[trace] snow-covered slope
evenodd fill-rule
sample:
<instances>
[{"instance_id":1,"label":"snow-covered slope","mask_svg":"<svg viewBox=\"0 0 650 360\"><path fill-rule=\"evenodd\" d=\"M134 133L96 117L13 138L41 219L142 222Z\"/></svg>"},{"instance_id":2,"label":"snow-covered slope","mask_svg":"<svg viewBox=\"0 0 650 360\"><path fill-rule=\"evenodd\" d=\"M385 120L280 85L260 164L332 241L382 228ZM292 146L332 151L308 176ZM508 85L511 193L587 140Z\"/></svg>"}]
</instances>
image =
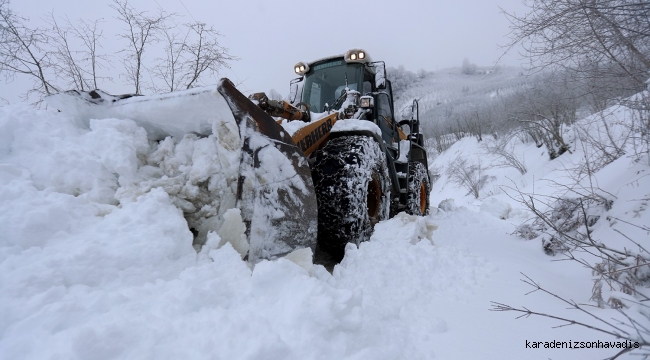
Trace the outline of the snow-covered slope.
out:
<instances>
[{"instance_id":1,"label":"snow-covered slope","mask_svg":"<svg viewBox=\"0 0 650 360\"><path fill-rule=\"evenodd\" d=\"M601 292L597 281L600 277L578 262L588 263L594 268L604 263L594 248L574 246L571 253L579 261L552 262L559 260L569 260L569 254L559 251L551 245L558 233L548 226L540 226L529 207L534 204L535 210L548 216L547 211L555 211L563 216L555 223L570 229L575 226L584 233L583 213L578 210L576 215L566 208L558 210L559 201L575 202L584 207L585 222L589 223L589 236L598 244L620 252L619 261L623 264L620 271L627 267L637 270L635 277L642 281L631 280L643 296L648 296L647 281L650 270L641 258L648 259L647 249L650 219L650 213L646 211L650 190L650 176L647 136L642 133L648 114L622 106L614 106L601 113L594 114L566 128L563 135L571 150L554 160L550 160L546 149L513 137L506 148L526 166L527 172L523 175L513 167L505 165L504 158L487 149L499 141L487 136L480 144L474 137L463 138L437 157L430 166L431 171L439 175L431 194L431 203L454 213L460 211L485 213L500 218L510 234L519 233L527 229L526 238L510 243L507 247L536 249L539 254L526 254L529 264L520 264L519 270L549 291L562 297L585 305L594 315L616 324L628 323L627 315L647 329L648 317L640 302L619 284L604 285ZM561 310L568 305L551 296L537 292L518 303L512 299L513 293L502 293L495 301L578 321L576 311L561 315ZM449 169L460 160L466 160L465 167L480 168L486 180L477 198L457 182ZM582 329L573 328L571 337L586 336L590 339L605 341L609 336L595 332L578 335ZM616 300L625 304L626 315L602 305ZM610 330L615 329L593 318L583 318L584 323ZM545 273L557 272L555 276L545 279L545 274L531 275L535 270L552 263ZM613 356L617 351L600 349L599 357ZM490 248L497 246L493 234L486 234ZM640 339L634 329L630 327L631 338ZM571 353L570 359L582 354L582 349ZM554 334L555 338L565 339L559 332ZM538 256L546 252L556 256ZM631 98L638 100L644 93ZM613 155L616 151L621 151L617 158ZM530 321L544 322L538 318ZM522 225L533 225L523 229Z\"/></svg>"},{"instance_id":2,"label":"snow-covered slope","mask_svg":"<svg viewBox=\"0 0 650 360\"><path fill-rule=\"evenodd\" d=\"M7 359L307 359L539 359L556 358L589 359L612 355L600 349L527 349L526 341L602 341L614 339L578 327L550 328L559 323L551 320L514 320L514 314L489 312L491 300L588 321L587 317L571 311L540 294L523 295L531 289L519 281L522 272L559 293L580 302L589 302L591 288L590 275L570 262L556 263L542 251L540 241L526 241L509 234L529 215L495 185L512 181L526 189L538 186L541 176L560 178L562 162L548 162L542 150L519 143L530 171L525 177L506 169L490 169L494 179L479 200L473 200L442 177L433 185L432 204L454 197L456 202L423 218L401 214L377 225L371 241L348 247L344 260L330 274L323 267L286 260L264 261L251 268L236 250L237 244L213 233L198 253L192 246L192 234L181 209L194 205L180 201L196 182L210 181L226 202L232 192L235 156L226 132L201 139L191 136L159 143L148 141L146 131L129 119L93 120L88 127L63 114L16 105L0 108L0 354ZM645 220L648 214L625 199L646 196L650 185L641 172L647 170L622 158L610 164L612 176L601 180L620 197L612 209L619 216L636 209ZM443 168L447 160L459 154L476 157L480 149L472 139L465 139L437 159L431 166ZM613 310L597 309L604 316L617 315ZM579 150L561 160L579 158Z\"/></svg>"},{"instance_id":3,"label":"snow-covered slope","mask_svg":"<svg viewBox=\"0 0 650 360\"><path fill-rule=\"evenodd\" d=\"M482 68L474 74L463 74L461 68L452 68L424 74L425 76L412 83L402 91L395 92L395 111L397 115L408 116L413 99L418 99L420 109L420 117L425 124L431 121L439 121L447 117L447 112L454 109L474 104L481 104L500 96L507 96L517 89L527 85L531 82L531 78L523 76L521 70L513 67L498 67L496 68Z\"/></svg>"}]
</instances>

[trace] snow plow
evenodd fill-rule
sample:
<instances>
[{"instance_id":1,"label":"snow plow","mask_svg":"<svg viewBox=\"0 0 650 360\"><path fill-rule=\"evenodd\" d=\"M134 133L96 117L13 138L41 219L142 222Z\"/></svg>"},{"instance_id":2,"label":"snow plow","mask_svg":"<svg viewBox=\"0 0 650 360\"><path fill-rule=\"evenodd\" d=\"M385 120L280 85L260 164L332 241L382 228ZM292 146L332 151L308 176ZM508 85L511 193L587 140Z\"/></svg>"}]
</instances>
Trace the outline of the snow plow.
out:
<instances>
[{"instance_id":1,"label":"snow plow","mask_svg":"<svg viewBox=\"0 0 650 360\"><path fill-rule=\"evenodd\" d=\"M391 83L386 77L384 62L371 60L367 52L361 49L353 49L342 55L333 56L310 62L298 62L293 69L300 77L292 81L292 89L289 102L269 100L264 93L253 94L250 98L268 114L291 121L283 124L285 129L292 131L292 140L304 153L310 166L318 209L318 247L337 260L342 259L347 242L358 244L369 239L377 222L391 217L402 211L415 215L426 215L429 210L429 197L431 182L423 137L421 133L417 99L413 102L410 119L396 121ZM304 127L290 125L301 121L305 123Z\"/></svg>"},{"instance_id":2,"label":"snow plow","mask_svg":"<svg viewBox=\"0 0 650 360\"><path fill-rule=\"evenodd\" d=\"M222 154L238 159L237 170L230 184L216 186L220 176L228 179L227 164L209 174L192 175L200 169L186 171L187 166L177 166L161 177L158 182L148 181L146 189L161 183L169 183L171 177L186 176L166 188L176 196L194 233L196 250L205 244L211 233L225 227L225 215L232 207L239 210L245 230L241 235L243 243L238 251L251 263L277 258L305 248L326 253L336 261L340 261L349 242L357 244L370 238L375 224L402 211L415 215L426 215L429 208L430 177L424 142L420 129L417 100L413 102L410 119L395 121L391 83L386 77L384 62L373 62L365 50L353 49L344 54L295 65L294 70L300 77L292 81L289 101L271 100L262 92L245 97L228 79L222 79L217 86L155 96L114 97L100 92L81 93L75 91L54 96L47 102L61 110L70 109L79 121L117 117L132 119L146 130L150 140L159 149L170 135L175 143L191 138L214 138L215 150L210 159L223 162ZM159 157L147 157L147 164L161 167ZM229 141L232 132L238 133L238 142ZM168 154L176 151L169 145Z\"/></svg>"}]
</instances>

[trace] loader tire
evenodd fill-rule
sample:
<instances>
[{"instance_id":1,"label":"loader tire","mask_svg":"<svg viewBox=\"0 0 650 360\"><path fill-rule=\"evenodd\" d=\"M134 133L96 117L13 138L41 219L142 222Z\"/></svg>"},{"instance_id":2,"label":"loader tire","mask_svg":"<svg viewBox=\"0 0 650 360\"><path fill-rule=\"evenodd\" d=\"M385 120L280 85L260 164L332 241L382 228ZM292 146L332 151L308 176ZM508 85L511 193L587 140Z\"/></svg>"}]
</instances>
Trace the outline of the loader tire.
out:
<instances>
[{"instance_id":1,"label":"loader tire","mask_svg":"<svg viewBox=\"0 0 650 360\"><path fill-rule=\"evenodd\" d=\"M409 162L409 176L406 212L411 215L423 216L429 214L429 207L430 183L427 169L421 162Z\"/></svg>"},{"instance_id":2,"label":"loader tire","mask_svg":"<svg viewBox=\"0 0 650 360\"><path fill-rule=\"evenodd\" d=\"M343 258L345 248L348 242L358 245L362 242L369 240L376 223L389 217L390 183L385 155L376 141L370 137L353 135L331 139L317 154L311 171L317 197L318 209L318 243L320 250L325 251L338 262Z\"/></svg>"}]
</instances>

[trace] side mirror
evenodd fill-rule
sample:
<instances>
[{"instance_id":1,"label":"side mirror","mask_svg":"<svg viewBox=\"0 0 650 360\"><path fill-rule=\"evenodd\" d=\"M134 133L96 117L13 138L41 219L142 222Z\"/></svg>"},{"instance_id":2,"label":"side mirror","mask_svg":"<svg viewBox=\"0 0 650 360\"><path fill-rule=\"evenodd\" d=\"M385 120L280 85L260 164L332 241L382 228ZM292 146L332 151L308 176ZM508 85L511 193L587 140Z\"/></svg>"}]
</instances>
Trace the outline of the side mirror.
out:
<instances>
[{"instance_id":1,"label":"side mirror","mask_svg":"<svg viewBox=\"0 0 650 360\"><path fill-rule=\"evenodd\" d=\"M300 102L300 99L298 99L298 94L301 92L302 88L302 82L304 78L305 77L301 77L291 80L290 85L289 102L294 105Z\"/></svg>"},{"instance_id":2,"label":"side mirror","mask_svg":"<svg viewBox=\"0 0 650 360\"><path fill-rule=\"evenodd\" d=\"M376 62L370 63L371 66L375 67L375 88L381 90L386 89L386 73L385 64L383 61L380 61Z\"/></svg>"},{"instance_id":3,"label":"side mirror","mask_svg":"<svg viewBox=\"0 0 650 360\"><path fill-rule=\"evenodd\" d=\"M419 125L420 127L419 114L419 103L417 99L414 99L411 108L411 115L412 123L411 128L412 126L411 132L414 133L418 133L420 132Z\"/></svg>"}]
</instances>

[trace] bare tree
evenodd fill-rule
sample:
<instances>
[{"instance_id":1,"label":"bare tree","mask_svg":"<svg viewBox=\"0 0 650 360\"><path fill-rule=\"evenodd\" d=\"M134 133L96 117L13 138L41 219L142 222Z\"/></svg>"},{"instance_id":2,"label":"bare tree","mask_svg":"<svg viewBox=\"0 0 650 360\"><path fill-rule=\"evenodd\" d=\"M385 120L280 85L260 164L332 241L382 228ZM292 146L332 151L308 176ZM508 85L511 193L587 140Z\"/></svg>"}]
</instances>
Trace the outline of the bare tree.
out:
<instances>
[{"instance_id":1,"label":"bare tree","mask_svg":"<svg viewBox=\"0 0 650 360\"><path fill-rule=\"evenodd\" d=\"M32 28L28 26L28 19L20 16L9 8L9 0L0 0L0 74L5 76L5 81L12 81L16 76L31 78L35 83L25 96L26 100L33 92L41 97L69 88L85 91L99 88L102 81L107 80L112 81L112 77L100 74L111 66L110 56L102 52L101 42L103 38L102 21L81 19L74 24L66 17L60 18L51 13L44 19L49 26L44 28ZM147 87L157 92L187 89L200 85L207 77L215 75L222 67L228 67L228 62L238 59L229 54L227 49L221 46L218 41L219 33L212 27L200 22L191 23L181 26L168 24L175 16L161 10L153 14L136 10L125 0L114 0L110 6L118 13L117 19L126 25L126 29L118 36L127 42L120 52L120 59L125 69L124 74L129 84L133 84L135 93L139 94ZM166 55L153 64L146 62L145 54L158 52L154 45L164 39ZM143 79L151 77L151 84L147 85Z\"/></svg>"},{"instance_id":2,"label":"bare tree","mask_svg":"<svg viewBox=\"0 0 650 360\"><path fill-rule=\"evenodd\" d=\"M635 161L643 161L650 166L650 92L641 93L638 98L628 102L626 105L635 112L632 118L632 122L629 126L630 130L635 134L630 139L633 145L634 157Z\"/></svg>"},{"instance_id":3,"label":"bare tree","mask_svg":"<svg viewBox=\"0 0 650 360\"><path fill-rule=\"evenodd\" d=\"M74 46L73 41L74 36L70 34L71 28L69 20L65 20L67 25L60 26L53 13L50 12L48 22L53 30L52 43L54 50L52 54L53 60L53 66L55 70L55 74L58 79L65 81L65 87L69 88L78 89L84 91L90 88L86 79L86 72L82 69L81 64L77 61L76 50L73 50Z\"/></svg>"},{"instance_id":4,"label":"bare tree","mask_svg":"<svg viewBox=\"0 0 650 360\"><path fill-rule=\"evenodd\" d=\"M151 45L159 41L158 32L165 28L165 23L174 14L168 14L161 10L150 17L146 11L138 12L128 3L128 0L114 0L111 7L118 12L117 19L123 22L126 26L126 33L118 35L128 42L128 46L121 51L127 55L122 61L125 67L127 81L133 83L135 94L141 94L144 65L144 57L145 51Z\"/></svg>"},{"instance_id":5,"label":"bare tree","mask_svg":"<svg viewBox=\"0 0 650 360\"><path fill-rule=\"evenodd\" d=\"M391 82L393 93L396 99L398 99L402 97L405 90L411 86L413 86L418 80L418 76L414 73L406 69L403 65L400 65L396 68L390 67L386 68L387 75L391 80ZM409 104L412 103L412 99L410 99Z\"/></svg>"},{"instance_id":6,"label":"bare tree","mask_svg":"<svg viewBox=\"0 0 650 360\"><path fill-rule=\"evenodd\" d=\"M111 81L113 77L107 76L99 76L99 70L110 67L110 63L108 55L100 52L101 47L100 42L103 37L103 31L98 27L102 20L95 20L90 23L80 18L78 27L71 26L71 30L75 35L77 39L81 41L83 50L78 51L81 56L81 61L87 65L86 71L89 83L93 89L99 89L98 80L102 79Z\"/></svg>"},{"instance_id":7,"label":"bare tree","mask_svg":"<svg viewBox=\"0 0 650 360\"><path fill-rule=\"evenodd\" d=\"M52 27L52 39L54 66L57 78L65 83L64 87L82 90L90 90L99 88L98 79L112 79L108 77L99 76L99 70L108 66L108 56L99 52L101 47L99 43L102 37L103 31L98 28L99 20L90 23L80 18L78 26L73 25L67 17L63 19L64 23L60 25L52 12L47 23Z\"/></svg>"},{"instance_id":8,"label":"bare tree","mask_svg":"<svg viewBox=\"0 0 650 360\"><path fill-rule=\"evenodd\" d=\"M648 356L650 347L650 331L644 323L650 320L647 290L650 278L650 254L641 241L637 241L614 226L630 230L640 230L645 233L650 232L650 228L643 224L636 224L610 215L606 216L594 215L608 212L612 207L615 196L597 187L586 188L578 182L574 185L555 184L567 190L565 196L542 196L535 194L524 194L515 185L513 195L507 194L529 209L535 218L532 224L523 224L515 231L518 235L529 240L541 238L545 252L550 255L561 254L565 255L567 260L573 261L591 270L594 280L591 297L600 308L614 308L622 317L618 319L605 320L594 311L588 309L594 305L580 304L566 299L543 288L527 276L524 282L534 287L532 292L541 291L569 305L571 309L590 315L592 322L582 322L569 318L546 313L532 311L525 307L517 308L501 303L493 302L493 311L512 311L520 313L522 318L532 315L551 318L565 322L557 327L576 325L611 335L619 339L637 342L640 355ZM615 240L594 238L592 234L595 223L606 220L620 238ZM636 350L628 347L609 359L613 359L627 352ZM627 246L621 246L619 241L628 241ZM593 212L597 208L602 208L603 211ZM607 243L619 244L613 246Z\"/></svg>"},{"instance_id":9,"label":"bare tree","mask_svg":"<svg viewBox=\"0 0 650 360\"><path fill-rule=\"evenodd\" d=\"M450 163L447 170L447 174L452 182L463 187L476 198L478 199L480 190L493 178L483 173L485 169L482 165L480 161L476 164L470 164L466 159L459 156L452 161Z\"/></svg>"},{"instance_id":10,"label":"bare tree","mask_svg":"<svg viewBox=\"0 0 650 360\"><path fill-rule=\"evenodd\" d=\"M179 26L176 24L163 28L162 35L165 46L165 57L156 58L157 63L150 69L153 76L161 80L165 84L164 88L159 87L154 81L151 86L155 93L164 90L170 92L179 90L182 86L183 78L183 73L182 66L187 45L188 31L183 36L178 32L172 31Z\"/></svg>"},{"instance_id":11,"label":"bare tree","mask_svg":"<svg viewBox=\"0 0 650 360\"><path fill-rule=\"evenodd\" d=\"M521 105L510 116L525 126L527 130L536 141L541 141L546 147L551 160L556 158L566 152L571 153L569 146L564 140L563 131L564 126L573 124L577 117L579 102L568 79L560 74L554 74L545 77L545 81L530 89L526 89L518 94Z\"/></svg>"},{"instance_id":12,"label":"bare tree","mask_svg":"<svg viewBox=\"0 0 650 360\"><path fill-rule=\"evenodd\" d=\"M187 89L200 85L203 78L217 74L222 67L229 67L228 62L238 59L228 53L228 49L219 45L218 38L220 34L212 27L208 27L205 23L195 22L185 25L186 30L184 34L174 31L178 26L165 27L162 32L165 45L165 58L157 58L158 62L151 70L153 75L164 82L166 90L171 91L182 89ZM154 84L154 89L158 90Z\"/></svg>"},{"instance_id":13,"label":"bare tree","mask_svg":"<svg viewBox=\"0 0 650 360\"><path fill-rule=\"evenodd\" d=\"M576 133L581 141L581 145L583 149L585 164L588 170L593 172L597 171L625 154L625 150L626 144L630 141L637 129L632 126L627 126L622 119L617 121L611 119L616 119L615 111L622 109L616 106L615 110L604 110L581 122L576 128ZM627 109L623 109L628 115L631 111Z\"/></svg>"},{"instance_id":14,"label":"bare tree","mask_svg":"<svg viewBox=\"0 0 650 360\"><path fill-rule=\"evenodd\" d=\"M527 174L527 168L522 154L521 158L515 151L514 145L509 145L512 137L508 136L496 141L493 143L486 143L483 145L485 150L490 154L496 155L500 158L501 162L495 166L502 167L513 167L522 175Z\"/></svg>"},{"instance_id":15,"label":"bare tree","mask_svg":"<svg viewBox=\"0 0 650 360\"><path fill-rule=\"evenodd\" d=\"M221 35L212 27L207 27L206 23L195 22L188 25L191 30L193 37L193 41L187 45L187 50L190 55L185 64L185 68L188 69L189 78L186 84L187 89L191 88L197 85L199 78L206 73L211 75L217 73L221 67L229 67L227 61L237 59L226 52L229 50L219 45L217 38Z\"/></svg>"},{"instance_id":16,"label":"bare tree","mask_svg":"<svg viewBox=\"0 0 650 360\"><path fill-rule=\"evenodd\" d=\"M638 91L647 77L647 72L650 68L650 3L646 0L533 0L528 3L529 11L526 15L518 16L504 12L511 24L511 28L509 48L521 43L530 59L533 69L554 68L559 67L568 70L581 77L607 77L613 79L622 75L632 81L633 91Z\"/></svg>"},{"instance_id":17,"label":"bare tree","mask_svg":"<svg viewBox=\"0 0 650 360\"><path fill-rule=\"evenodd\" d=\"M591 321L578 321L572 318L531 310L526 307L515 307L502 303L492 301L491 311L512 312L520 314L517 319L533 316L550 318L562 322L562 324L554 327L576 326L586 328L599 333L608 335L618 340L624 340L619 344L611 347L615 352L606 360L613 360L624 354L633 352L645 360L650 354L650 330L643 324L631 316L631 312L618 308L619 319L609 319L599 315L586 304L579 304L573 300L567 299L541 286L531 278L522 273L525 278L520 280L534 288L527 295L538 291L558 300L570 309L586 314ZM627 301L627 305L647 308L649 306L637 301ZM587 346L595 348L599 342L594 341Z\"/></svg>"},{"instance_id":18,"label":"bare tree","mask_svg":"<svg viewBox=\"0 0 650 360\"><path fill-rule=\"evenodd\" d=\"M29 20L16 14L9 8L9 0L0 0L0 74L4 74L6 81L12 81L16 74L24 75L32 79L34 84L25 97L34 92L42 95L57 92L58 88L52 83L54 62L53 55L48 45L52 38L46 30L41 28L31 29L24 24Z\"/></svg>"},{"instance_id":19,"label":"bare tree","mask_svg":"<svg viewBox=\"0 0 650 360\"><path fill-rule=\"evenodd\" d=\"M476 64L470 63L470 61L466 58L464 58L461 69L462 73L468 75L472 75L476 73L477 72L477 68Z\"/></svg>"}]
</instances>

